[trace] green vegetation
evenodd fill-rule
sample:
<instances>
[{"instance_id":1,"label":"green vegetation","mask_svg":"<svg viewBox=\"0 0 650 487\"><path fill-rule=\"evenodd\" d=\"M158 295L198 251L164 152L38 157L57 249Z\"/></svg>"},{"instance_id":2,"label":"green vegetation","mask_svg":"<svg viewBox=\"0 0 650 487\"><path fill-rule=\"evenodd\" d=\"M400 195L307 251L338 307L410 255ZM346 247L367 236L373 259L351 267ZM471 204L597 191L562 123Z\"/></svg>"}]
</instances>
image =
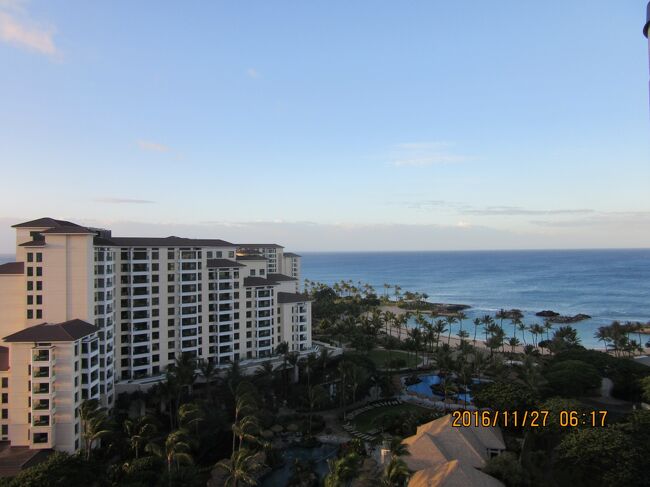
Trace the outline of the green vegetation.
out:
<instances>
[{"instance_id":1,"label":"green vegetation","mask_svg":"<svg viewBox=\"0 0 650 487\"><path fill-rule=\"evenodd\" d=\"M183 356L166 373L165 379L145 393L121 394L112 412L103 410L96 401L86 401L80 409L83 449L76 455L57 454L11 479L0 480L0 486L55 486L66 485L188 487L211 485L256 486L263 471L282 465L279 436L287 433L303 446L317 445L316 434L333 430L331 421L347 409L366 400L371 389L388 398L399 392L399 369L406 367L434 371L444 379L435 391L446 401L470 385L476 405L502 411L541 409L551 411L547 428L504 427L508 453L489 461L484 470L510 486L603 486L648 485L644 469L649 457L650 411L632 411L632 403L624 403L608 417L608 427L564 426L557 421L561 411L590 412L599 399L592 396L605 376L614 382L613 396L629 401L650 401L650 368L630 360L633 327L613 324L599 331L612 354L583 349L572 326L526 325L517 310L505 310L468 321L461 309L441 317L428 305L425 294L402 293L400 287L385 285L382 297L370 285L345 281L331 287L307 281L306 289L313 301L315 336L346 349L335 357L329 348L301 357L284 343L277 344L275 363L264 362L252 376L243 374L237 361L220 372L210 363ZM325 487L347 486L353 479L364 485L404 486L408 474L400 457L406 453L399 439L414 434L418 425L435 419L443 413L405 404L372 410L355 417L355 428L360 431L374 430L392 437L393 460L382 470L370 468L365 445L356 439L342 446L330 464ZM316 487L319 483L309 462L297 462L293 467L289 486ZM396 314L379 306L396 302L428 311ZM459 323L458 342L451 342L451 328ZM411 370L408 381L417 381L418 371ZM527 343L524 331L532 332L532 343ZM479 347L478 338L486 342L487 348ZM410 317L414 326L406 327Z\"/></svg>"},{"instance_id":2,"label":"green vegetation","mask_svg":"<svg viewBox=\"0 0 650 487\"><path fill-rule=\"evenodd\" d=\"M414 368L421 362L412 354L400 351L391 351L376 349L367 353L367 356L373 361L377 368L386 369L390 368L394 369L405 368Z\"/></svg>"}]
</instances>

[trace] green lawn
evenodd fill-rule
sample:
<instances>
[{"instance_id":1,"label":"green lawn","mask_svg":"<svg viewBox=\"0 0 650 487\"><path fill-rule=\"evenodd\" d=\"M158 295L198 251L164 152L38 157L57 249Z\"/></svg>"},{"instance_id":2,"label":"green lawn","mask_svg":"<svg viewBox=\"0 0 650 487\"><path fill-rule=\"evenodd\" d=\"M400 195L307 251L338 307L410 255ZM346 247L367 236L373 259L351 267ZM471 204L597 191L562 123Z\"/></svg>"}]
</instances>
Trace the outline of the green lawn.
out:
<instances>
[{"instance_id":1,"label":"green lawn","mask_svg":"<svg viewBox=\"0 0 650 487\"><path fill-rule=\"evenodd\" d=\"M418 365L420 358L416 361L414 354L408 354L407 352L399 351L391 351L390 353L386 350L377 349L369 352L368 356L375 363L378 368L387 368L387 362L399 358L405 361L407 367L414 367Z\"/></svg>"},{"instance_id":2,"label":"green lawn","mask_svg":"<svg viewBox=\"0 0 650 487\"><path fill-rule=\"evenodd\" d=\"M368 411L357 416L353 421L355 425L355 429L361 432L368 432L369 430L376 429L379 423L376 419L387 414L397 414L409 411L410 412L425 412L431 410L414 405L404 403L396 406L389 406L376 408Z\"/></svg>"}]
</instances>

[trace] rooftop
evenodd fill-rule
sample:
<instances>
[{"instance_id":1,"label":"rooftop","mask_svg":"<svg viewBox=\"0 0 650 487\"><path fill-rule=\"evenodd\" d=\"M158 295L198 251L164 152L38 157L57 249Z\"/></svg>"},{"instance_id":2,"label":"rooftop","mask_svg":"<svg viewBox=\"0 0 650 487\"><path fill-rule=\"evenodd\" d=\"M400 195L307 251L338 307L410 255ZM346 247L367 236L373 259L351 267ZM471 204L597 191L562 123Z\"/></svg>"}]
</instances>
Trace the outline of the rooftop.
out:
<instances>
[{"instance_id":1,"label":"rooftop","mask_svg":"<svg viewBox=\"0 0 650 487\"><path fill-rule=\"evenodd\" d=\"M68 227L80 227L79 225L72 222L62 220L58 220L50 217L44 217L38 219L13 225L12 228L45 228Z\"/></svg>"},{"instance_id":2,"label":"rooftop","mask_svg":"<svg viewBox=\"0 0 650 487\"><path fill-rule=\"evenodd\" d=\"M158 237L121 237L101 238L100 245L128 247L234 247L234 244L225 241L220 239L203 239L185 238L174 236L160 238Z\"/></svg>"},{"instance_id":3,"label":"rooftop","mask_svg":"<svg viewBox=\"0 0 650 487\"><path fill-rule=\"evenodd\" d=\"M232 260L226 259L207 259L207 268L226 268L243 267L244 265Z\"/></svg>"},{"instance_id":4,"label":"rooftop","mask_svg":"<svg viewBox=\"0 0 650 487\"><path fill-rule=\"evenodd\" d=\"M237 260L244 260L257 261L268 260L264 256L257 254L247 254L245 255L238 255L236 256Z\"/></svg>"},{"instance_id":5,"label":"rooftop","mask_svg":"<svg viewBox=\"0 0 650 487\"><path fill-rule=\"evenodd\" d=\"M476 468L481 468L489 458L488 450L504 450L505 446L500 429L495 427L477 427L473 426L458 428L452 426L451 415L446 416L422 425L417 428L416 434L403 440L403 442L408 448L410 455L403 458L410 470L415 471L439 466L453 460L459 460L463 465Z\"/></svg>"},{"instance_id":6,"label":"rooftop","mask_svg":"<svg viewBox=\"0 0 650 487\"><path fill-rule=\"evenodd\" d=\"M237 244L238 249L239 248L248 249L269 248L284 248L283 246L273 243L263 244L265 243L260 243L256 244L254 243L252 244Z\"/></svg>"},{"instance_id":7,"label":"rooftop","mask_svg":"<svg viewBox=\"0 0 650 487\"><path fill-rule=\"evenodd\" d=\"M278 303L285 304L289 303L304 302L311 301L311 299L305 294L298 293L294 293L278 292L277 295L277 299Z\"/></svg>"},{"instance_id":8,"label":"rooftop","mask_svg":"<svg viewBox=\"0 0 650 487\"><path fill-rule=\"evenodd\" d=\"M498 480L470 466L464 465L456 459L437 466L418 471L412 476L407 487L502 487L505 485Z\"/></svg>"},{"instance_id":9,"label":"rooftop","mask_svg":"<svg viewBox=\"0 0 650 487\"><path fill-rule=\"evenodd\" d=\"M286 281L296 281L297 279L283 274L273 273L269 273L267 277L271 280L279 282Z\"/></svg>"},{"instance_id":10,"label":"rooftop","mask_svg":"<svg viewBox=\"0 0 650 487\"><path fill-rule=\"evenodd\" d=\"M29 327L3 338L5 342L27 343L34 342L66 342L75 341L97 331L97 327L81 320L76 319L56 324L44 323Z\"/></svg>"},{"instance_id":11,"label":"rooftop","mask_svg":"<svg viewBox=\"0 0 650 487\"><path fill-rule=\"evenodd\" d=\"M284 257L292 257L297 258L301 257L301 256L295 253L289 252L284 252Z\"/></svg>"},{"instance_id":12,"label":"rooftop","mask_svg":"<svg viewBox=\"0 0 650 487\"><path fill-rule=\"evenodd\" d=\"M270 286L275 285L278 283L272 280L259 277L244 277L244 286L248 287L257 286Z\"/></svg>"},{"instance_id":13,"label":"rooftop","mask_svg":"<svg viewBox=\"0 0 650 487\"><path fill-rule=\"evenodd\" d=\"M9 275L24 274L24 262L11 262L0 265L0 275Z\"/></svg>"}]
</instances>

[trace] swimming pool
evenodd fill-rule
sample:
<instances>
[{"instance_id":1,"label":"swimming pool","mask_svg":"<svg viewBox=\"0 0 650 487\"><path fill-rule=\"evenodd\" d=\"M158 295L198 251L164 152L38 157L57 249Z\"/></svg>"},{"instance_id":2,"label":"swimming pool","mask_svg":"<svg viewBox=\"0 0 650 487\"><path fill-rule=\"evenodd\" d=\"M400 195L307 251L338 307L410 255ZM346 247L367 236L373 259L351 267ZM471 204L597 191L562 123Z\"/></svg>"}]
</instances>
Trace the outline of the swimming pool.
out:
<instances>
[{"instance_id":1,"label":"swimming pool","mask_svg":"<svg viewBox=\"0 0 650 487\"><path fill-rule=\"evenodd\" d=\"M421 382L407 386L407 390L414 393L430 397L433 397L433 393L430 386L441 384L442 380L438 375L429 375L427 376L421 376L417 377L421 380Z\"/></svg>"},{"instance_id":2,"label":"swimming pool","mask_svg":"<svg viewBox=\"0 0 650 487\"><path fill-rule=\"evenodd\" d=\"M261 487L282 487L286 486L291 476L294 463L296 459L314 461L314 471L318 476L321 481L329 471L327 459L335 457L339 447L335 445L324 444L314 448L289 447L282 451L282 456L285 462L282 467L272 471L261 480Z\"/></svg>"}]
</instances>

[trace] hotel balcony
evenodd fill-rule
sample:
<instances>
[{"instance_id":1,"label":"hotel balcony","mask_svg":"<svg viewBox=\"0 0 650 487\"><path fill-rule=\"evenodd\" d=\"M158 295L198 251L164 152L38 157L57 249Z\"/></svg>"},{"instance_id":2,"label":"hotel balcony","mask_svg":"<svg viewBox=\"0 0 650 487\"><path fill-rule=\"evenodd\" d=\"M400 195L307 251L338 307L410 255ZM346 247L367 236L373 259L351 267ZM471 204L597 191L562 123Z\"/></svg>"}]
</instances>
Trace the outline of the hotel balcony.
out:
<instances>
[{"instance_id":1,"label":"hotel balcony","mask_svg":"<svg viewBox=\"0 0 650 487\"><path fill-rule=\"evenodd\" d=\"M33 401L41 399L45 399L52 400L56 397L56 392L53 385L47 383L36 383L32 385L32 390L31 392Z\"/></svg>"},{"instance_id":2,"label":"hotel balcony","mask_svg":"<svg viewBox=\"0 0 650 487\"><path fill-rule=\"evenodd\" d=\"M52 367L57 363L54 356L54 347L48 347L46 348L36 348L32 349L32 365L35 366L42 365L46 365Z\"/></svg>"},{"instance_id":3,"label":"hotel balcony","mask_svg":"<svg viewBox=\"0 0 650 487\"><path fill-rule=\"evenodd\" d=\"M50 415L32 415L32 426L36 428L41 427L48 427L52 426L50 418Z\"/></svg>"},{"instance_id":4,"label":"hotel balcony","mask_svg":"<svg viewBox=\"0 0 650 487\"><path fill-rule=\"evenodd\" d=\"M48 411L53 414L56 410L55 403L47 399L33 399L31 408L32 412L32 416L34 411L42 412L43 411Z\"/></svg>"}]
</instances>

